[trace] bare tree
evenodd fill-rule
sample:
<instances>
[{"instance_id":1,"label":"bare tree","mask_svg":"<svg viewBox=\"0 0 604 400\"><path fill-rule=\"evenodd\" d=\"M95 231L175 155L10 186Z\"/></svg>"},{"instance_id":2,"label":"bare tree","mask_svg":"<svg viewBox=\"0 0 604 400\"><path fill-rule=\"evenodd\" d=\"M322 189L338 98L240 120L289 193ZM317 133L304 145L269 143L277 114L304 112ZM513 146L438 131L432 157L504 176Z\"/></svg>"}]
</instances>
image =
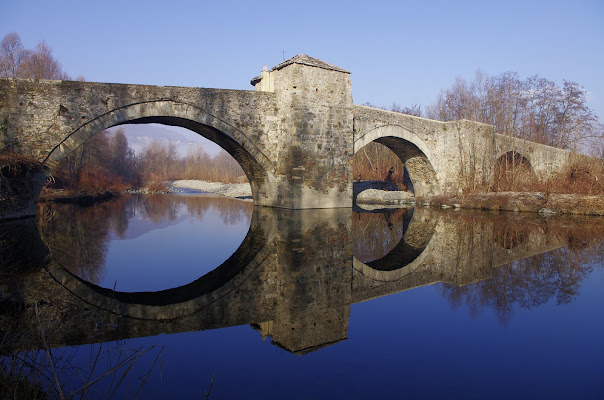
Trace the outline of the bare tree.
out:
<instances>
[{"instance_id":1,"label":"bare tree","mask_svg":"<svg viewBox=\"0 0 604 400\"><path fill-rule=\"evenodd\" d=\"M52 54L52 50L45 41L39 41L34 50L25 49L22 44L20 37L17 33L13 32L4 36L0 45L0 76L5 77L39 79L62 79L67 80L71 78L63 71L60 63L56 60Z\"/></svg>"},{"instance_id":2,"label":"bare tree","mask_svg":"<svg viewBox=\"0 0 604 400\"><path fill-rule=\"evenodd\" d=\"M26 51L26 56L21 66L21 71L20 76L33 79L70 79L62 70L61 64L56 60L52 54L52 49L47 45L45 41L40 41L36 46L35 51Z\"/></svg>"},{"instance_id":3,"label":"bare tree","mask_svg":"<svg viewBox=\"0 0 604 400\"><path fill-rule=\"evenodd\" d=\"M392 107L391 105L390 111L397 112L404 114L420 117L424 116L423 115L422 109L421 105L417 104L414 104L410 106L404 107L395 102L393 102Z\"/></svg>"},{"instance_id":4,"label":"bare tree","mask_svg":"<svg viewBox=\"0 0 604 400\"><path fill-rule=\"evenodd\" d=\"M19 35L16 32L12 32L5 35L0 44L0 76L5 77L17 77L24 55L24 49Z\"/></svg>"},{"instance_id":5,"label":"bare tree","mask_svg":"<svg viewBox=\"0 0 604 400\"><path fill-rule=\"evenodd\" d=\"M492 77L478 71L473 82L468 82L461 78L457 79L451 88L441 92L433 105L427 107L427 114L429 118L447 121L450 120L469 119L493 125L498 133L526 139L540 143L570 150L587 152L596 155L602 152L601 146L604 139L604 128L599 122L598 118L587 105L586 90L576 83L565 80L561 88L553 82L538 76L533 76L523 80L515 72L508 72Z\"/></svg>"}]
</instances>

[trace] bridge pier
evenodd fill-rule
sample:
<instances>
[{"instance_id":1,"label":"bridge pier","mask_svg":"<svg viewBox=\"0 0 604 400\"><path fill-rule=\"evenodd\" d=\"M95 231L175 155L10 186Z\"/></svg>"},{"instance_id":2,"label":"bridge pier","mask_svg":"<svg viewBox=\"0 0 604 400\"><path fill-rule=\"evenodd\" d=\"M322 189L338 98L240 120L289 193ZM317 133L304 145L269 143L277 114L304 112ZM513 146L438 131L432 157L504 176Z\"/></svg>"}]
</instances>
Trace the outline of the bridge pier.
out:
<instances>
[{"instance_id":1,"label":"bridge pier","mask_svg":"<svg viewBox=\"0 0 604 400\"><path fill-rule=\"evenodd\" d=\"M276 120L281 121L270 135L271 148L275 158L275 170L276 190L275 197L266 204L275 207L294 209L352 207L352 168L353 140L352 131L353 119L352 98L349 72L338 67L304 55L299 55L276 66L269 71L265 69L260 76L251 81L257 92L269 92L274 94L277 108Z\"/></svg>"},{"instance_id":2,"label":"bridge pier","mask_svg":"<svg viewBox=\"0 0 604 400\"><path fill-rule=\"evenodd\" d=\"M7 220L34 216L36 213L36 202L43 187L46 181L47 176L41 168L32 168L18 164L9 166L7 165L0 167L0 220L5 219Z\"/></svg>"}]
</instances>

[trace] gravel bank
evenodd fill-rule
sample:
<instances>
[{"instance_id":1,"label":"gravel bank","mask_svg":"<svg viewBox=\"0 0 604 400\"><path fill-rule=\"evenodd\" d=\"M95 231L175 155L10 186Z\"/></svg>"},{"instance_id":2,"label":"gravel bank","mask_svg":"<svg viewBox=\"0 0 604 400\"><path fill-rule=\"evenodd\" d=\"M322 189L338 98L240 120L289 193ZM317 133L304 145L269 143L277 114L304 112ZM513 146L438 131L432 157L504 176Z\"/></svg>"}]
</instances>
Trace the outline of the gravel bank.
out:
<instances>
[{"instance_id":1,"label":"gravel bank","mask_svg":"<svg viewBox=\"0 0 604 400\"><path fill-rule=\"evenodd\" d=\"M166 181L165 183L171 191L177 191L185 189L192 190L197 190L208 193L213 193L227 197L238 198L251 198L251 188L248 183L234 184L228 184L216 182L211 182L200 180L177 180L173 181Z\"/></svg>"}]
</instances>

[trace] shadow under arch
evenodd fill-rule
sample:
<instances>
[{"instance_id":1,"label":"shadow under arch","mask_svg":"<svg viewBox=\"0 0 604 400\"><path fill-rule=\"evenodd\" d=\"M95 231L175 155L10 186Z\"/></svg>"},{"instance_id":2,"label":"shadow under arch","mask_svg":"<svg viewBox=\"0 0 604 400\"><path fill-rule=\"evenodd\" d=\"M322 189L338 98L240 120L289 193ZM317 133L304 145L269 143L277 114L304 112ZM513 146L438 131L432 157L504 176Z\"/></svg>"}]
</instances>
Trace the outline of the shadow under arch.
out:
<instances>
[{"instance_id":1,"label":"shadow under arch","mask_svg":"<svg viewBox=\"0 0 604 400\"><path fill-rule=\"evenodd\" d=\"M431 161L434 157L426 144L415 134L401 126L397 125L384 125L365 132L361 132L354 142L354 152L355 154L366 145L374 141L387 147L396 154L403 163L409 175L416 196L428 196L441 194L441 190L436 171Z\"/></svg>"},{"instance_id":2,"label":"shadow under arch","mask_svg":"<svg viewBox=\"0 0 604 400\"><path fill-rule=\"evenodd\" d=\"M494 184L496 188L507 188L531 179L535 177L534 169L528 158L516 151L508 151L503 153L496 159L495 166Z\"/></svg>"},{"instance_id":3,"label":"shadow under arch","mask_svg":"<svg viewBox=\"0 0 604 400\"><path fill-rule=\"evenodd\" d=\"M508 151L501 154L497 157L496 164L499 165L513 167L521 167L529 169L533 172L533 167L529 159L522 154L516 151Z\"/></svg>"},{"instance_id":4,"label":"shadow under arch","mask_svg":"<svg viewBox=\"0 0 604 400\"><path fill-rule=\"evenodd\" d=\"M169 99L154 100L134 103L116 108L89 120L70 133L57 144L44 159L43 166L47 173L52 173L66 156L81 145L92 136L108 128L126 124L144 124L155 123L186 128L216 143L231 155L241 166L248 178L252 189L252 194L255 202L259 197L261 192L270 191L271 179L274 175L275 167L268 157L257 147L252 139L231 123L193 105Z\"/></svg>"},{"instance_id":5,"label":"shadow under arch","mask_svg":"<svg viewBox=\"0 0 604 400\"><path fill-rule=\"evenodd\" d=\"M364 263L353 257L353 268L373 280L386 282L399 280L414 272L418 267L424 263L431 252L434 245L432 238L436 230L436 226L439 221L435 218L423 218L413 212L405 215L405 218L410 218L402 238L396 246L387 254L379 259Z\"/></svg>"},{"instance_id":6,"label":"shadow under arch","mask_svg":"<svg viewBox=\"0 0 604 400\"><path fill-rule=\"evenodd\" d=\"M274 238L275 232L270 216L259 215L261 209L255 207L249 231L238 249L222 264L210 272L189 284L174 288L155 292L120 292L98 286L82 279L71 273L56 260L50 257L46 264L46 270L55 281L79 299L100 309L129 318L151 320L170 320L190 315L226 296L244 283L274 252Z\"/></svg>"}]
</instances>

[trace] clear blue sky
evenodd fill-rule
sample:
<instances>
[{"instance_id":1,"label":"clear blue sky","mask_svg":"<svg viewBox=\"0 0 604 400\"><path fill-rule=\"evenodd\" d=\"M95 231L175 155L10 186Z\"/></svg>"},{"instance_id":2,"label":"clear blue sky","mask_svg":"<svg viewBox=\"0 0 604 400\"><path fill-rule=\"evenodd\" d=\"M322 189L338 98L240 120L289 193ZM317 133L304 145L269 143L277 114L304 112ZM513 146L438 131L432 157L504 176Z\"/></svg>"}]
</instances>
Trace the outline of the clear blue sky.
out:
<instances>
[{"instance_id":1,"label":"clear blue sky","mask_svg":"<svg viewBox=\"0 0 604 400\"><path fill-rule=\"evenodd\" d=\"M81 75L90 81L189 86L251 90L250 79L258 74L265 63L269 68L281 62L283 50L287 59L302 52L351 71L353 98L358 105L369 101L377 105L389 106L394 102L404 105L432 103L440 90L450 87L458 75L471 80L478 67L492 76L505 71L517 71L523 78L536 74L562 84L563 79L576 81L588 90L589 105L604 121L604 0L544 1L521 0L491 1L314 1L278 2L217 0L213 1L60 1L0 0L0 37L11 31L19 32L26 48L33 48L39 40L46 40L67 73L74 77Z\"/></svg>"}]
</instances>

